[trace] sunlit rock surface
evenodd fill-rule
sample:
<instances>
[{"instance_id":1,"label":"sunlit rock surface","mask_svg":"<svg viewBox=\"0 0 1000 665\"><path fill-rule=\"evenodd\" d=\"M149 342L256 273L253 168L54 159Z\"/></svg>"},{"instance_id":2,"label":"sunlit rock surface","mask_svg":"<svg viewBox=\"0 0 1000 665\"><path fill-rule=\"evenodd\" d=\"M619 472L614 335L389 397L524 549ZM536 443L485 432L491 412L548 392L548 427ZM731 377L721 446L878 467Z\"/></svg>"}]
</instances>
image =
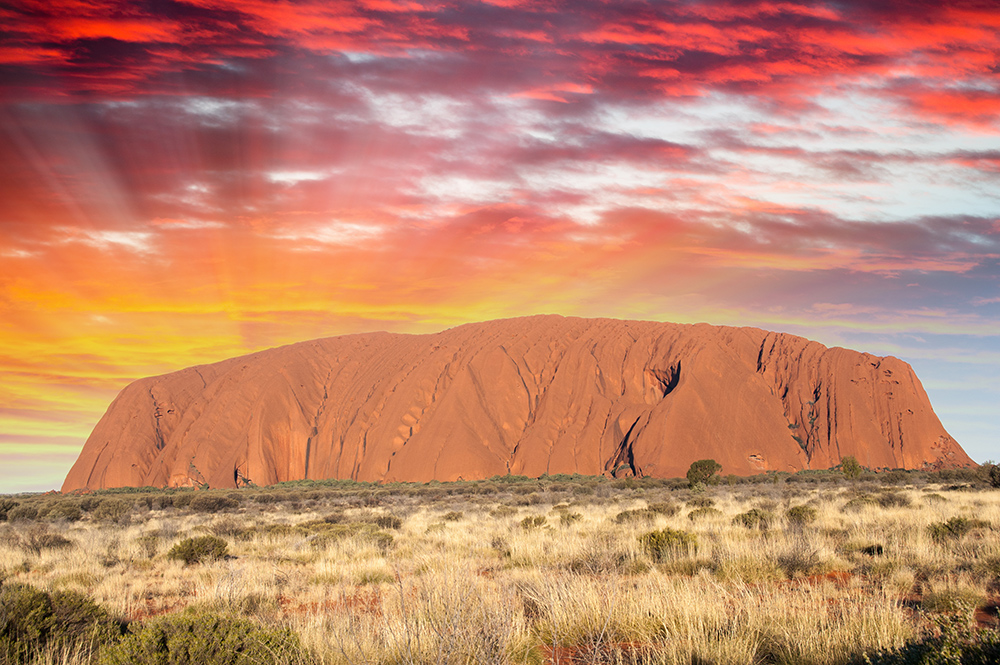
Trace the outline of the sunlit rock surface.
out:
<instances>
[{"instance_id":1,"label":"sunlit rock surface","mask_svg":"<svg viewBox=\"0 0 1000 665\"><path fill-rule=\"evenodd\" d=\"M95 428L63 486L64 491L85 488L202 485L231 488L248 480L260 485L295 479L350 478L369 481L471 480L509 473L529 475L564 473L682 477L692 461L711 457L723 465L723 475L829 468L850 454L868 468L960 467L974 463L942 427L911 367L901 360L824 346L801 337L748 328L540 316L465 325L432 335L359 334L305 342L137 381L123 389Z\"/></svg>"}]
</instances>

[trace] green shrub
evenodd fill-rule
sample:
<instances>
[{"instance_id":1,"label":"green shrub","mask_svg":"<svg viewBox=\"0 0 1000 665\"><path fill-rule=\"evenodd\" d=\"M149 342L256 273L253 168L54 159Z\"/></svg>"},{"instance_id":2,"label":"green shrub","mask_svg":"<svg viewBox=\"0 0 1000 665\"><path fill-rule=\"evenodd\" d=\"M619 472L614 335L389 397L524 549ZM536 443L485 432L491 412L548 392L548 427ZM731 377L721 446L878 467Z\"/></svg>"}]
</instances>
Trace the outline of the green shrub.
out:
<instances>
[{"instance_id":1,"label":"green shrub","mask_svg":"<svg viewBox=\"0 0 1000 665\"><path fill-rule=\"evenodd\" d=\"M60 501L52 505L45 515L46 519L54 521L58 520L73 521L78 521L82 518L83 512L79 504L71 501Z\"/></svg>"},{"instance_id":2,"label":"green shrub","mask_svg":"<svg viewBox=\"0 0 1000 665\"><path fill-rule=\"evenodd\" d=\"M464 515L462 512L454 511L449 511L444 515L442 519L446 521L459 521L463 519Z\"/></svg>"},{"instance_id":3,"label":"green shrub","mask_svg":"<svg viewBox=\"0 0 1000 665\"><path fill-rule=\"evenodd\" d=\"M720 516L723 514L718 509L711 507L701 507L689 512L687 517L691 521L696 521L702 519Z\"/></svg>"},{"instance_id":4,"label":"green shrub","mask_svg":"<svg viewBox=\"0 0 1000 665\"><path fill-rule=\"evenodd\" d=\"M1000 466L994 464L990 464L988 469L987 476L990 486L994 488L1000 488Z\"/></svg>"},{"instance_id":5,"label":"green shrub","mask_svg":"<svg viewBox=\"0 0 1000 665\"><path fill-rule=\"evenodd\" d=\"M852 480L856 479L861 475L863 468L854 456L847 456L841 459L840 467L845 477Z\"/></svg>"},{"instance_id":6,"label":"green shrub","mask_svg":"<svg viewBox=\"0 0 1000 665\"><path fill-rule=\"evenodd\" d=\"M93 510L91 514L94 519L101 521L115 523L122 523L127 519L131 512L131 504L121 499L109 497L102 500Z\"/></svg>"},{"instance_id":7,"label":"green shrub","mask_svg":"<svg viewBox=\"0 0 1000 665\"><path fill-rule=\"evenodd\" d=\"M687 472L686 477L690 486L692 487L698 484L710 484L713 480L717 480L714 475L722 470L722 466L712 459L706 459L693 462L690 466Z\"/></svg>"},{"instance_id":8,"label":"green shrub","mask_svg":"<svg viewBox=\"0 0 1000 665\"><path fill-rule=\"evenodd\" d=\"M546 523L546 517L541 515L526 516L520 523L521 528L525 530L532 530L544 526Z\"/></svg>"},{"instance_id":9,"label":"green shrub","mask_svg":"<svg viewBox=\"0 0 1000 665\"><path fill-rule=\"evenodd\" d=\"M686 502L686 507L697 508L707 508L714 507L715 501L710 497L694 497Z\"/></svg>"},{"instance_id":10,"label":"green shrub","mask_svg":"<svg viewBox=\"0 0 1000 665\"><path fill-rule=\"evenodd\" d=\"M990 528L990 523L979 519L957 516L951 518L945 522L934 523L928 526L928 532L932 539L937 542L941 542L958 539L975 529L983 529Z\"/></svg>"},{"instance_id":11,"label":"green shrub","mask_svg":"<svg viewBox=\"0 0 1000 665\"><path fill-rule=\"evenodd\" d=\"M36 506L29 504L21 504L9 509L7 513L7 520L11 522L18 522L31 521L36 519L38 515L38 511Z\"/></svg>"},{"instance_id":12,"label":"green shrub","mask_svg":"<svg viewBox=\"0 0 1000 665\"><path fill-rule=\"evenodd\" d=\"M187 565L223 558L227 553L228 543L224 540L215 536L208 535L192 538L188 538L174 545L166 556L170 559L181 560Z\"/></svg>"},{"instance_id":13,"label":"green shrub","mask_svg":"<svg viewBox=\"0 0 1000 665\"><path fill-rule=\"evenodd\" d=\"M741 525L747 528L753 528L765 530L770 526L773 516L770 512L755 508L753 508L748 511L739 514L733 518L733 525Z\"/></svg>"},{"instance_id":14,"label":"green shrub","mask_svg":"<svg viewBox=\"0 0 1000 665\"><path fill-rule=\"evenodd\" d=\"M398 530L402 526L403 520L395 515L387 514L383 514L375 517L372 523L381 528ZM449 513L445 515L444 519L448 520L453 513ZM461 517L461 513L454 513L459 515L459 520Z\"/></svg>"},{"instance_id":15,"label":"green shrub","mask_svg":"<svg viewBox=\"0 0 1000 665\"><path fill-rule=\"evenodd\" d=\"M20 505L20 503L11 499L0 499L0 521L6 521L8 518L8 512Z\"/></svg>"},{"instance_id":16,"label":"green shrub","mask_svg":"<svg viewBox=\"0 0 1000 665\"><path fill-rule=\"evenodd\" d=\"M995 630L978 630L961 615L946 615L935 620L938 626L937 630L929 632L897 649L861 655L853 661L854 665L981 665L1000 662L1000 634Z\"/></svg>"},{"instance_id":17,"label":"green shrub","mask_svg":"<svg viewBox=\"0 0 1000 665\"><path fill-rule=\"evenodd\" d=\"M49 646L63 651L81 651L85 653L117 640L121 634L121 625L85 596L76 592L60 591L51 595L24 584L9 584L0 588L0 662L12 664L28 663L36 652Z\"/></svg>"},{"instance_id":18,"label":"green shrub","mask_svg":"<svg viewBox=\"0 0 1000 665\"><path fill-rule=\"evenodd\" d=\"M912 503L910 497L902 493L889 491L891 492L883 492L875 496L875 500L882 508L901 507L909 507Z\"/></svg>"},{"instance_id":19,"label":"green shrub","mask_svg":"<svg viewBox=\"0 0 1000 665\"><path fill-rule=\"evenodd\" d=\"M642 509L636 509L619 512L612 520L617 524L622 524L638 522L652 522L659 514L647 508Z\"/></svg>"},{"instance_id":20,"label":"green shrub","mask_svg":"<svg viewBox=\"0 0 1000 665\"><path fill-rule=\"evenodd\" d=\"M239 501L231 497L213 494L202 494L200 493L192 498L188 506L193 511L199 513L216 513L235 509L239 507Z\"/></svg>"},{"instance_id":21,"label":"green shrub","mask_svg":"<svg viewBox=\"0 0 1000 665\"><path fill-rule=\"evenodd\" d=\"M800 546L796 546L789 550L779 554L776 558L776 562L788 578L792 579L799 574L807 574L817 567L820 561L818 551L808 549Z\"/></svg>"},{"instance_id":22,"label":"green shrub","mask_svg":"<svg viewBox=\"0 0 1000 665\"><path fill-rule=\"evenodd\" d=\"M567 527L576 522L582 520L582 515L576 512L562 511L561 510L559 519L560 521L560 526Z\"/></svg>"},{"instance_id":23,"label":"green shrub","mask_svg":"<svg viewBox=\"0 0 1000 665\"><path fill-rule=\"evenodd\" d=\"M381 551L386 552L392 546L394 539L392 535L376 528L372 523L329 524L322 521L302 523L297 528L311 534L310 544L314 549L321 550L328 548L332 543L345 538L355 538L368 541L376 545Z\"/></svg>"},{"instance_id":24,"label":"green shrub","mask_svg":"<svg viewBox=\"0 0 1000 665\"><path fill-rule=\"evenodd\" d=\"M697 536L686 531L666 528L659 531L654 530L639 537L639 543L647 554L655 561L660 562L672 559L679 555L686 555L690 549L697 546Z\"/></svg>"},{"instance_id":25,"label":"green shrub","mask_svg":"<svg viewBox=\"0 0 1000 665\"><path fill-rule=\"evenodd\" d=\"M817 518L818 514L816 509L810 506L802 505L789 508L785 514L786 519L793 524L802 525L814 522Z\"/></svg>"},{"instance_id":26,"label":"green shrub","mask_svg":"<svg viewBox=\"0 0 1000 665\"><path fill-rule=\"evenodd\" d=\"M173 495L172 506L178 509L188 507L196 496L195 491L190 490L182 492ZM258 502L259 498L257 498Z\"/></svg>"},{"instance_id":27,"label":"green shrub","mask_svg":"<svg viewBox=\"0 0 1000 665\"><path fill-rule=\"evenodd\" d=\"M247 619L226 617L207 613L185 612L159 617L147 622L116 645L104 650L99 661L100 665L259 665L263 663L306 663L307 658L298 638L291 630L282 628L267 628Z\"/></svg>"},{"instance_id":28,"label":"green shrub","mask_svg":"<svg viewBox=\"0 0 1000 665\"><path fill-rule=\"evenodd\" d=\"M490 516L498 519L512 516L518 512L517 509L511 506L500 504L490 511Z\"/></svg>"},{"instance_id":29,"label":"green shrub","mask_svg":"<svg viewBox=\"0 0 1000 665\"><path fill-rule=\"evenodd\" d=\"M680 512L680 507L672 502L658 502L649 504L648 509L654 512L668 517L672 517L676 515Z\"/></svg>"},{"instance_id":30,"label":"green shrub","mask_svg":"<svg viewBox=\"0 0 1000 665\"><path fill-rule=\"evenodd\" d=\"M870 494L862 494L851 499L842 507L842 511L847 513L860 511L867 507L871 507L879 505L879 503L876 497Z\"/></svg>"}]
</instances>

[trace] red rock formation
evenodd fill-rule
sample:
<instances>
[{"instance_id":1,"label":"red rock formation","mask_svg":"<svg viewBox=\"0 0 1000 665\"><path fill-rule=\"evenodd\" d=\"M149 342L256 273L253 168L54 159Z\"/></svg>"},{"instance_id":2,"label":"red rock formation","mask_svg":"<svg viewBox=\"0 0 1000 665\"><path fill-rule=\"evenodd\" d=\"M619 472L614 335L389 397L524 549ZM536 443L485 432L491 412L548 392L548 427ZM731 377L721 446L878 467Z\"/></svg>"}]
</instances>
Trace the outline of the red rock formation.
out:
<instances>
[{"instance_id":1,"label":"red rock formation","mask_svg":"<svg viewBox=\"0 0 1000 665\"><path fill-rule=\"evenodd\" d=\"M711 457L723 465L723 474L829 468L850 454L869 468L954 467L974 463L940 425L913 370L903 361L823 346L799 337L748 328L541 316L465 325L433 335L361 334L304 342L134 382L120 393L91 435L62 489L207 484L231 488L243 477L259 484L306 478L348 478L384 481L479 479L509 473L536 476L546 473L683 476L692 461Z\"/></svg>"}]
</instances>

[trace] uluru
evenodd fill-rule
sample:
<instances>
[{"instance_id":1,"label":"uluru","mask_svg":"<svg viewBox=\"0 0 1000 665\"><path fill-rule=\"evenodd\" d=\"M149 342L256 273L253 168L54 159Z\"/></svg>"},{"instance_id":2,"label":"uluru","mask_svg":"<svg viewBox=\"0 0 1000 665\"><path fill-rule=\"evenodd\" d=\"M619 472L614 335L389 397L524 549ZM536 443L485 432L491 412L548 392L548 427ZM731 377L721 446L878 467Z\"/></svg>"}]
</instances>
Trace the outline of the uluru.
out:
<instances>
[{"instance_id":1,"label":"uluru","mask_svg":"<svg viewBox=\"0 0 1000 665\"><path fill-rule=\"evenodd\" d=\"M796 336L750 328L542 315L469 324L432 334L413 335L378 332L307 341L136 381L124 388L95 427L62 487L63 491L130 486L191 486L232 487L251 482L262 486L288 480L341 478L381 482L478 479L507 474L528 475L576 473L589 475L679 477L695 459L715 458L725 475L832 468L849 455L871 469L960 467L975 464L942 426L911 366L899 359L834 348Z\"/></svg>"}]
</instances>

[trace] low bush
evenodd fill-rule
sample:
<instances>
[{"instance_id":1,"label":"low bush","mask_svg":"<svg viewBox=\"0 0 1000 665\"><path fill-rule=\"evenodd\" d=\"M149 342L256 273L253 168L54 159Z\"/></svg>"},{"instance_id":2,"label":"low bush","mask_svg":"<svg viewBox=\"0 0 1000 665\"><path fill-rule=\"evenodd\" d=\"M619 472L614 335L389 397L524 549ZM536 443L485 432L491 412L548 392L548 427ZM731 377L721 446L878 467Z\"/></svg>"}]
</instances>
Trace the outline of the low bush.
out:
<instances>
[{"instance_id":1,"label":"low bush","mask_svg":"<svg viewBox=\"0 0 1000 665\"><path fill-rule=\"evenodd\" d=\"M383 514L375 517L372 521L373 524L381 528L397 530L401 528L403 521L402 519L394 515L388 514ZM444 519L454 521L454 518L450 518L449 515L457 514L459 517L456 519L461 519L461 513L449 513L444 516Z\"/></svg>"},{"instance_id":2,"label":"low bush","mask_svg":"<svg viewBox=\"0 0 1000 665\"><path fill-rule=\"evenodd\" d=\"M743 526L747 528L766 530L773 519L773 515L769 512L757 508L753 508L743 513L739 514L733 518L733 524Z\"/></svg>"},{"instance_id":3,"label":"low bush","mask_svg":"<svg viewBox=\"0 0 1000 665\"><path fill-rule=\"evenodd\" d=\"M815 521L818 516L817 510L811 506L802 505L789 508L784 515L790 524L800 525L809 524Z\"/></svg>"},{"instance_id":4,"label":"low bush","mask_svg":"<svg viewBox=\"0 0 1000 665\"><path fill-rule=\"evenodd\" d=\"M622 524L640 522L651 522L657 517L658 513L647 508L622 511L618 513L612 520L617 524Z\"/></svg>"},{"instance_id":5,"label":"low bush","mask_svg":"<svg viewBox=\"0 0 1000 665\"><path fill-rule=\"evenodd\" d=\"M672 502L657 502L649 504L648 509L649 510L668 517L672 517L676 515L680 512L680 506Z\"/></svg>"},{"instance_id":6,"label":"low bush","mask_svg":"<svg viewBox=\"0 0 1000 665\"><path fill-rule=\"evenodd\" d=\"M521 528L525 530L531 530L542 527L546 524L546 517L541 515L536 515L525 517L520 523Z\"/></svg>"},{"instance_id":7,"label":"low bush","mask_svg":"<svg viewBox=\"0 0 1000 665\"><path fill-rule=\"evenodd\" d=\"M1000 662L1000 634L995 630L978 630L963 617L958 615L947 615L937 619L937 629L894 650L880 651L873 654L862 654L853 661L852 665L981 665Z\"/></svg>"},{"instance_id":8,"label":"low bush","mask_svg":"<svg viewBox=\"0 0 1000 665\"><path fill-rule=\"evenodd\" d=\"M660 562L669 560L681 555L687 555L689 551L697 546L697 535L686 531L666 528L662 530L648 532L639 537L639 542L644 551L655 561Z\"/></svg>"},{"instance_id":9,"label":"low bush","mask_svg":"<svg viewBox=\"0 0 1000 665\"><path fill-rule=\"evenodd\" d=\"M296 664L309 662L296 634L289 629L264 627L250 620L189 611L183 613L159 617L147 622L116 645L102 651L99 665L223 665Z\"/></svg>"},{"instance_id":10,"label":"low bush","mask_svg":"<svg viewBox=\"0 0 1000 665\"><path fill-rule=\"evenodd\" d=\"M121 625L106 612L85 596L76 592L60 591L51 595L24 584L5 584L0 590L0 662L13 665L31 662L33 656L43 649L57 649L63 652L77 652L85 655L121 637Z\"/></svg>"},{"instance_id":11,"label":"low bush","mask_svg":"<svg viewBox=\"0 0 1000 665\"><path fill-rule=\"evenodd\" d=\"M698 520L721 516L722 512L713 507L703 507L690 511L687 516L690 521L698 521Z\"/></svg>"},{"instance_id":12,"label":"low bush","mask_svg":"<svg viewBox=\"0 0 1000 665\"><path fill-rule=\"evenodd\" d=\"M322 550L327 548L333 543L345 538L354 538L371 542L383 552L387 552L394 542L393 535L380 530L371 523L330 524L320 521L303 523L296 528L310 535L310 545L317 550Z\"/></svg>"},{"instance_id":13,"label":"low bush","mask_svg":"<svg viewBox=\"0 0 1000 665\"><path fill-rule=\"evenodd\" d=\"M863 494L853 498L846 502L842 508L842 511L846 513L851 513L858 512L867 507L878 506L878 501L872 494Z\"/></svg>"},{"instance_id":14,"label":"low bush","mask_svg":"<svg viewBox=\"0 0 1000 665\"><path fill-rule=\"evenodd\" d=\"M25 550L39 555L43 550L52 549L62 549L70 547L74 544L72 541L59 534L49 532L43 525L41 528L33 528L25 533L22 541L22 545Z\"/></svg>"},{"instance_id":15,"label":"low bush","mask_svg":"<svg viewBox=\"0 0 1000 665\"><path fill-rule=\"evenodd\" d=\"M8 510L7 515L7 520L11 522L23 522L35 520L38 515L37 507L31 504L20 504Z\"/></svg>"},{"instance_id":16,"label":"low bush","mask_svg":"<svg viewBox=\"0 0 1000 665\"><path fill-rule=\"evenodd\" d=\"M451 521L453 522L462 520L464 517L464 513L457 511L449 511L443 515L442 519L445 521Z\"/></svg>"},{"instance_id":17,"label":"low bush","mask_svg":"<svg viewBox=\"0 0 1000 665\"><path fill-rule=\"evenodd\" d=\"M781 569L790 580L799 575L803 575L811 573L819 564L819 555L817 551L798 546L779 554L776 558L776 562Z\"/></svg>"},{"instance_id":18,"label":"low bush","mask_svg":"<svg viewBox=\"0 0 1000 665\"><path fill-rule=\"evenodd\" d=\"M697 508L707 508L714 507L715 503L714 499L707 497L694 497L686 502L686 507Z\"/></svg>"},{"instance_id":19,"label":"low bush","mask_svg":"<svg viewBox=\"0 0 1000 665\"><path fill-rule=\"evenodd\" d=\"M104 499L92 510L91 514L94 519L105 522L116 523L122 523L126 521L131 512L132 505L121 499L109 497Z\"/></svg>"},{"instance_id":20,"label":"low bush","mask_svg":"<svg viewBox=\"0 0 1000 665\"><path fill-rule=\"evenodd\" d=\"M582 514L577 512L561 511L559 516L560 526L567 527L582 519Z\"/></svg>"},{"instance_id":21,"label":"low bush","mask_svg":"<svg viewBox=\"0 0 1000 665\"><path fill-rule=\"evenodd\" d=\"M933 523L928 526L928 532L932 539L938 542L959 539L975 529L986 529L991 527L990 523L980 519L955 516L944 522Z\"/></svg>"},{"instance_id":22,"label":"low bush","mask_svg":"<svg viewBox=\"0 0 1000 665\"><path fill-rule=\"evenodd\" d=\"M173 546L166 556L170 559L181 560L187 565L220 559L227 555L228 543L224 540L215 536L207 535L183 540Z\"/></svg>"},{"instance_id":23,"label":"low bush","mask_svg":"<svg viewBox=\"0 0 1000 665\"><path fill-rule=\"evenodd\" d=\"M50 507L45 516L46 519L53 521L63 520L66 521L79 521L83 515L83 511L78 503L70 501L59 501Z\"/></svg>"},{"instance_id":24,"label":"low bush","mask_svg":"<svg viewBox=\"0 0 1000 665\"><path fill-rule=\"evenodd\" d=\"M11 499L4 499L0 498L0 521L6 521L8 518L8 512L20 505L20 503Z\"/></svg>"},{"instance_id":25,"label":"low bush","mask_svg":"<svg viewBox=\"0 0 1000 665\"><path fill-rule=\"evenodd\" d=\"M193 511L199 513L214 513L232 510L238 508L240 504L238 500L227 496L212 494L200 494L192 498L188 507Z\"/></svg>"},{"instance_id":26,"label":"low bush","mask_svg":"<svg viewBox=\"0 0 1000 665\"><path fill-rule=\"evenodd\" d=\"M518 512L516 508L507 505L501 504L492 509L489 513L491 517L498 519L513 516Z\"/></svg>"}]
</instances>

